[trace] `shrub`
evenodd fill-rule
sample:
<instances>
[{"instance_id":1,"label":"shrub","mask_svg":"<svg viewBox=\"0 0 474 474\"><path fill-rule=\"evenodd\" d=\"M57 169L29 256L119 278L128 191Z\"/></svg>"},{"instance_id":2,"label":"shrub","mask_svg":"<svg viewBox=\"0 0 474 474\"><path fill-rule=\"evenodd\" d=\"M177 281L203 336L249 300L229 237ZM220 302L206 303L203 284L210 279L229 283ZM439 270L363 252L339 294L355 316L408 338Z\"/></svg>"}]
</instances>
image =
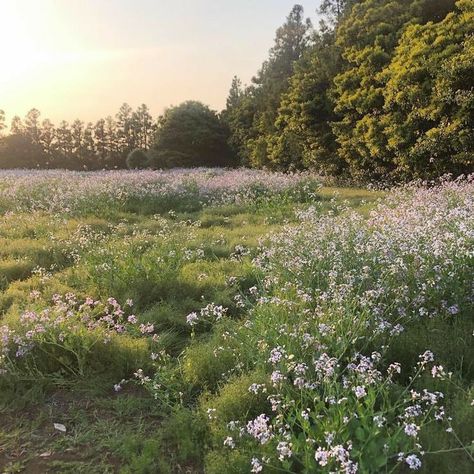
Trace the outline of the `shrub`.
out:
<instances>
[{"instance_id":1,"label":"shrub","mask_svg":"<svg viewBox=\"0 0 474 474\"><path fill-rule=\"evenodd\" d=\"M269 382L269 378L263 371L254 371L250 373L235 376L222 386L215 395L204 396L201 401L201 407L205 412L209 409L214 410L213 414L218 424L226 424L231 421L247 421L270 409L269 403L267 399L271 390L271 386Z\"/></svg>"},{"instance_id":2,"label":"shrub","mask_svg":"<svg viewBox=\"0 0 474 474\"><path fill-rule=\"evenodd\" d=\"M135 149L127 156L126 160L126 164L128 169L143 169L147 167L149 160L148 156L143 150L139 149Z\"/></svg>"}]
</instances>

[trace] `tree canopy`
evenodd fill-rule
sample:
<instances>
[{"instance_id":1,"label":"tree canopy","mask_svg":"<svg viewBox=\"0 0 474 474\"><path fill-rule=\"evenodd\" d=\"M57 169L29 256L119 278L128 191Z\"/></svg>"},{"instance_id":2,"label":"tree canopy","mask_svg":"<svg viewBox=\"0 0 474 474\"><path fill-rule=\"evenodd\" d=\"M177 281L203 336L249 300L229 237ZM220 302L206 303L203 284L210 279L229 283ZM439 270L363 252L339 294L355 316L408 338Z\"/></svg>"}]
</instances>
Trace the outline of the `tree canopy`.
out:
<instances>
[{"instance_id":1,"label":"tree canopy","mask_svg":"<svg viewBox=\"0 0 474 474\"><path fill-rule=\"evenodd\" d=\"M181 167L217 166L227 166L232 164L232 154L228 142L229 134L227 126L216 113L202 103L195 101L188 101L178 106L169 108L158 120L158 126L151 152L151 163L158 168Z\"/></svg>"}]
</instances>

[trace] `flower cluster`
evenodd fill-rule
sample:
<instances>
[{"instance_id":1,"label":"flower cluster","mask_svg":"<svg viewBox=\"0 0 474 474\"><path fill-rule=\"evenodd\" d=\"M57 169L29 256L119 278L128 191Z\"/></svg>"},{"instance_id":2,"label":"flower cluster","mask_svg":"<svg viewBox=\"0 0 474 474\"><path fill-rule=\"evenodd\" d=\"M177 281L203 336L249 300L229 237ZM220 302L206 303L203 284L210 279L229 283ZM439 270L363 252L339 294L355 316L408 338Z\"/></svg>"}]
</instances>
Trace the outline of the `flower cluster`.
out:
<instances>
[{"instance_id":1,"label":"flower cluster","mask_svg":"<svg viewBox=\"0 0 474 474\"><path fill-rule=\"evenodd\" d=\"M137 327L138 321L135 315L128 313L134 303L129 299L123 307L115 298L109 298L105 304L90 297L80 302L74 293L64 295L54 294L50 305L44 308L34 307L38 295L35 291L31 296L33 309L24 311L19 317L19 327L12 328L6 325L0 326L0 370L5 374L31 369L30 361L36 370L43 364L47 368L58 365L57 369L70 375L84 375L89 356L93 348L99 344L108 344L114 336L127 334L135 336L149 335L155 331L152 324L143 324Z\"/></svg>"},{"instance_id":2,"label":"flower cluster","mask_svg":"<svg viewBox=\"0 0 474 474\"><path fill-rule=\"evenodd\" d=\"M240 342L240 349L233 348L236 359L248 360L268 374L269 410L252 419L232 420L232 427L244 423L245 429L231 430L233 449L248 450L251 473L265 471L265 465L289 472L376 472L399 463L412 470L420 469L425 451L420 441L420 434L427 423L436 422L448 424L447 432L453 432L445 411L443 393L426 388L424 380L449 380L452 374L437 361L434 353L428 350L402 367L389 350L414 325L438 320L454 321L471 307L474 297L472 282L473 267L472 238L474 231L474 181L468 180L446 183L434 188L411 186L393 191L367 218L349 209L338 209L339 216L322 216L316 207L299 215L302 222L270 237L254 260L261 284L251 292L257 297L249 307L249 318L232 332L232 339ZM257 396L261 383L250 384L249 391ZM223 347L230 337L222 335Z\"/></svg>"}]
</instances>

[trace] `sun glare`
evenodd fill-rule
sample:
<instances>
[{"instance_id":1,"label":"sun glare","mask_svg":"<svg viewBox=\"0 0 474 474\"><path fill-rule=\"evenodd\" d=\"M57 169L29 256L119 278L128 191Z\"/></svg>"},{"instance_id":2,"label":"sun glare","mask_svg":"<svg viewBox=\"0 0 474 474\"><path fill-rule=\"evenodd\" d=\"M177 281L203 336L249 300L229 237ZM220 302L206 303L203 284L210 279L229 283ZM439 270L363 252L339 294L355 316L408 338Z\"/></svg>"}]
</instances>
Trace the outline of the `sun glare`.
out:
<instances>
[{"instance_id":1,"label":"sun glare","mask_svg":"<svg viewBox=\"0 0 474 474\"><path fill-rule=\"evenodd\" d=\"M4 66L0 75L0 108L11 109L11 104L15 104L15 113L21 113L40 103L49 103L54 95L53 89L60 83L67 84L69 89L74 86L75 81L80 80L85 73L77 70L73 65L90 60L88 52L78 36L67 30L60 17L60 6L48 0L41 1L31 0L2 0L1 10L2 26L0 33L0 41L3 46L2 59Z\"/></svg>"}]
</instances>

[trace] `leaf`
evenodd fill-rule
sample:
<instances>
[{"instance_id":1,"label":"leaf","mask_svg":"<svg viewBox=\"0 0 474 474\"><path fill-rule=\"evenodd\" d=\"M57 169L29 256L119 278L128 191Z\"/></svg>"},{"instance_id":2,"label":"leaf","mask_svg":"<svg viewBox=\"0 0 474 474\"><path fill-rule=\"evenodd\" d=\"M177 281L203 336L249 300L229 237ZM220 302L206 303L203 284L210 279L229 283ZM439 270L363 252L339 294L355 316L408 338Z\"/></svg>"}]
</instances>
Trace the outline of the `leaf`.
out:
<instances>
[{"instance_id":1,"label":"leaf","mask_svg":"<svg viewBox=\"0 0 474 474\"><path fill-rule=\"evenodd\" d=\"M66 426L60 423L54 423L53 425L56 430L60 431L65 433L67 431Z\"/></svg>"},{"instance_id":2,"label":"leaf","mask_svg":"<svg viewBox=\"0 0 474 474\"><path fill-rule=\"evenodd\" d=\"M364 441L366 437L366 435L365 431L362 427L358 427L355 431L355 435L356 439L360 441Z\"/></svg>"}]
</instances>

